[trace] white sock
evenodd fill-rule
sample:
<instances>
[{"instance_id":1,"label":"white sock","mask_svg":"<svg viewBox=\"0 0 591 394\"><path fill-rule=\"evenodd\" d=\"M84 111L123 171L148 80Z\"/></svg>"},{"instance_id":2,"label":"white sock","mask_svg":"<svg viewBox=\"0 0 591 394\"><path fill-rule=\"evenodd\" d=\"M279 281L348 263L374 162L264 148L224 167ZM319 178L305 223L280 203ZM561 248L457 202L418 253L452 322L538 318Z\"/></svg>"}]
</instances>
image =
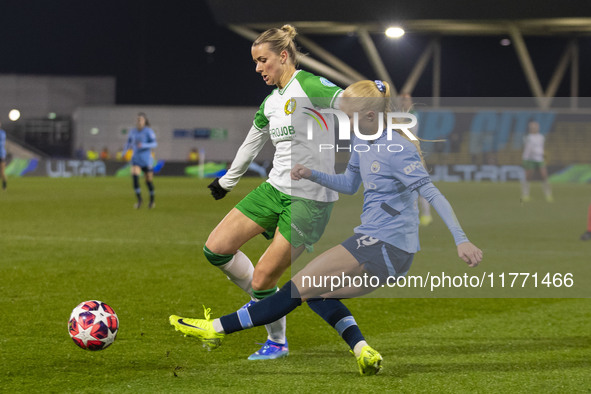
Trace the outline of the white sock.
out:
<instances>
[{"instance_id":1,"label":"white sock","mask_svg":"<svg viewBox=\"0 0 591 394\"><path fill-rule=\"evenodd\" d=\"M368 343L364 340L360 341L354 346L354 347L353 351L355 355L355 357L359 357L361 354L362 349L363 347L368 345Z\"/></svg>"},{"instance_id":2,"label":"white sock","mask_svg":"<svg viewBox=\"0 0 591 394\"><path fill-rule=\"evenodd\" d=\"M218 333L225 333L222 326L221 322L219 318L215 318L212 323L214 330Z\"/></svg>"},{"instance_id":3,"label":"white sock","mask_svg":"<svg viewBox=\"0 0 591 394\"><path fill-rule=\"evenodd\" d=\"M218 266L230 280L252 297L252 289L251 284L254 270L254 266L248 257L242 252L239 249L232 259L228 263Z\"/></svg>"},{"instance_id":4,"label":"white sock","mask_svg":"<svg viewBox=\"0 0 591 394\"><path fill-rule=\"evenodd\" d=\"M543 186L544 192L546 197L548 197L552 195L552 193L550 185L548 181L544 181Z\"/></svg>"},{"instance_id":5,"label":"white sock","mask_svg":"<svg viewBox=\"0 0 591 394\"><path fill-rule=\"evenodd\" d=\"M265 325L268 335L268 339L274 342L281 344L286 344L286 316L284 316L279 319L271 323ZM261 300L258 299L253 299L257 302Z\"/></svg>"},{"instance_id":6,"label":"white sock","mask_svg":"<svg viewBox=\"0 0 591 394\"><path fill-rule=\"evenodd\" d=\"M268 333L268 339L274 342L281 344L286 344L286 317L284 316L276 321L265 325L265 327Z\"/></svg>"},{"instance_id":7,"label":"white sock","mask_svg":"<svg viewBox=\"0 0 591 394\"><path fill-rule=\"evenodd\" d=\"M524 179L521 183L522 189L522 196L529 196L529 182L525 180Z\"/></svg>"}]
</instances>

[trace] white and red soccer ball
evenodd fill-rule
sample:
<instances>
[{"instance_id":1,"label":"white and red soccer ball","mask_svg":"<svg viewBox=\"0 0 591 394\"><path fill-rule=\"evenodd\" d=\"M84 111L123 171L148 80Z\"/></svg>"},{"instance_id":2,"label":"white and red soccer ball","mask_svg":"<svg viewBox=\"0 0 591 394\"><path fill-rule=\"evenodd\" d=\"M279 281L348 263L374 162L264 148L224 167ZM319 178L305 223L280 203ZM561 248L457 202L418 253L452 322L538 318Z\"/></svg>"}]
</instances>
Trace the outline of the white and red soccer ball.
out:
<instances>
[{"instance_id":1,"label":"white and red soccer ball","mask_svg":"<svg viewBox=\"0 0 591 394\"><path fill-rule=\"evenodd\" d=\"M68 325L69 334L73 340L80 348L93 351L102 350L106 348L112 344L116 338L119 326L118 316L110 306L103 302L95 300L91 300L80 303L71 313Z\"/></svg>"}]
</instances>

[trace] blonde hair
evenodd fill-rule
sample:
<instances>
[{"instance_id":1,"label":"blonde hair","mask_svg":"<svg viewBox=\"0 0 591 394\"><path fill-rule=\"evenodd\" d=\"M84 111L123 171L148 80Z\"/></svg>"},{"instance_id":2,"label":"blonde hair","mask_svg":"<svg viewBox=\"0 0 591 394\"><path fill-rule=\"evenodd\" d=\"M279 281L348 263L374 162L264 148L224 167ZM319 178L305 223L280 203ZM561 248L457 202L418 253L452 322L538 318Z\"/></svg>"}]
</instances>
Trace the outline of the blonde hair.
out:
<instances>
[{"instance_id":1,"label":"blonde hair","mask_svg":"<svg viewBox=\"0 0 591 394\"><path fill-rule=\"evenodd\" d=\"M387 113L391 111L392 106L391 101L390 87L387 81L374 80L362 80L349 85L343 92L342 97L346 100L348 98L354 99L354 106L357 111L370 110L383 113L385 118ZM400 130L396 130L400 135L414 144L417 150L425 169L427 168L423 158L419 140L412 140L404 133Z\"/></svg>"},{"instance_id":2,"label":"blonde hair","mask_svg":"<svg viewBox=\"0 0 591 394\"><path fill-rule=\"evenodd\" d=\"M295 66L297 65L299 56L303 55L298 50L295 41L295 37L297 34L296 28L291 25L287 24L279 28L275 28L269 29L259 35L255 40L252 45L254 47L265 43L269 44L269 49L279 56L283 50L287 51L289 57Z\"/></svg>"}]
</instances>

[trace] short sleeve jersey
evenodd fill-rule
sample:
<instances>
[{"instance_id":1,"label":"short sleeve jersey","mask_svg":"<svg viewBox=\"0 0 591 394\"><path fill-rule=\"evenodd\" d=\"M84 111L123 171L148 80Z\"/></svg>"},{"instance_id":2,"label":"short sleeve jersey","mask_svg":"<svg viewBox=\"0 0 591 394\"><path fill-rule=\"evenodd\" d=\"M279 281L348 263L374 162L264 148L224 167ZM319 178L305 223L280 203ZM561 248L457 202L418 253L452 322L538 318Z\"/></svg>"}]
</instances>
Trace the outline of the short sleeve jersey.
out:
<instances>
[{"instance_id":1,"label":"short sleeve jersey","mask_svg":"<svg viewBox=\"0 0 591 394\"><path fill-rule=\"evenodd\" d=\"M255 116L254 127L258 130L269 135L276 150L273 161L273 167L269 174L268 182L280 191L289 195L325 202L337 201L338 197L337 193L308 180L291 183L290 170L297 163L334 175L334 149L321 149L321 144L334 144L334 120L332 116L320 113L320 108L334 108L337 96L343 90L326 79L298 69L284 88L274 90L264 101Z\"/></svg>"}]
</instances>

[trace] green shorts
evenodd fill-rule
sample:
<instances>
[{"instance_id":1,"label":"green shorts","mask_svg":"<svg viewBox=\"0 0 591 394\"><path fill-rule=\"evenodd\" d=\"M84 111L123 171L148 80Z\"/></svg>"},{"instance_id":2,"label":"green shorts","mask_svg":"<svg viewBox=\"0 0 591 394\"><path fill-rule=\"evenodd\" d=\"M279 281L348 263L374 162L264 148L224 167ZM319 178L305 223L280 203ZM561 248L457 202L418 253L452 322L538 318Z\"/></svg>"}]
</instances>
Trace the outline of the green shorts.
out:
<instances>
[{"instance_id":1,"label":"green shorts","mask_svg":"<svg viewBox=\"0 0 591 394\"><path fill-rule=\"evenodd\" d=\"M264 182L240 201L235 207L256 223L265 229L263 235L268 239L272 239L277 229L296 248L303 244L309 252L313 250L312 245L318 241L322 235L329 220L334 202L320 202L303 198L290 196L279 191L268 182Z\"/></svg>"},{"instance_id":2,"label":"green shorts","mask_svg":"<svg viewBox=\"0 0 591 394\"><path fill-rule=\"evenodd\" d=\"M539 170L539 169L544 167L545 166L545 162L543 161L523 160L522 166L523 164L524 169L529 170Z\"/></svg>"}]
</instances>

